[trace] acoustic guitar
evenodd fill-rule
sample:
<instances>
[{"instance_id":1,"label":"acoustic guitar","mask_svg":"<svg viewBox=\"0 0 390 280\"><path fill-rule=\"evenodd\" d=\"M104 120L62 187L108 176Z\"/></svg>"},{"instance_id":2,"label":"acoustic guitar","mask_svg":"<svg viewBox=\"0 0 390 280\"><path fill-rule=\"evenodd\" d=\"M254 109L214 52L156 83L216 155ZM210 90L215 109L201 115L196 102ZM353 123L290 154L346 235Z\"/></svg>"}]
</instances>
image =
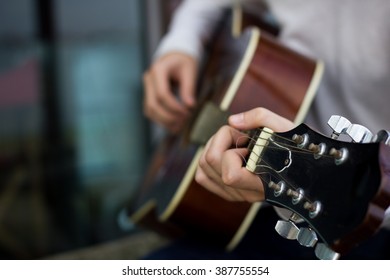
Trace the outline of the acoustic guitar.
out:
<instances>
[{"instance_id":1,"label":"acoustic guitar","mask_svg":"<svg viewBox=\"0 0 390 280\"><path fill-rule=\"evenodd\" d=\"M217 30L209 50L205 66L198 87L201 105L183 134L178 137L168 136L161 144L155 153L138 194L129 211L130 218L133 223L175 236L184 232L189 233L208 240L215 244L220 244L230 250L234 249L245 234L260 207L261 203L228 202L206 190L194 180L197 164L205 143L216 130L225 123L228 115L249 110L256 107L265 107L297 123L302 121L311 103L321 79L324 65L320 62L302 55L284 46L272 35L257 27L243 17L240 11L235 10L232 17L224 21Z\"/></svg>"}]
</instances>

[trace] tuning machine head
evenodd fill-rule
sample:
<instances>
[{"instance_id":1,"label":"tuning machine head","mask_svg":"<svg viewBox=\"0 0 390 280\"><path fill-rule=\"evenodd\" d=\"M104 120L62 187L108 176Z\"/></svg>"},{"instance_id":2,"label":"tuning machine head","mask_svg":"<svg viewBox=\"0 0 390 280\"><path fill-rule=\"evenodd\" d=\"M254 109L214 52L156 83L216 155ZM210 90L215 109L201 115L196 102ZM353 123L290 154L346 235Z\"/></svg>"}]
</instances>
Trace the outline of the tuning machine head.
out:
<instances>
[{"instance_id":1,"label":"tuning machine head","mask_svg":"<svg viewBox=\"0 0 390 280\"><path fill-rule=\"evenodd\" d=\"M333 132L330 138L336 139L342 134L348 135L352 140L353 142L358 143L366 143L371 142L373 138L373 134L370 130L363 126L359 124L352 124L349 120L344 117L337 115L332 115L328 121L328 125L332 128Z\"/></svg>"},{"instance_id":2,"label":"tuning machine head","mask_svg":"<svg viewBox=\"0 0 390 280\"><path fill-rule=\"evenodd\" d=\"M300 229L298 234L297 236L297 240L302 246L309 247L314 247L318 240L317 234L316 233L313 229L305 227Z\"/></svg>"},{"instance_id":3,"label":"tuning machine head","mask_svg":"<svg viewBox=\"0 0 390 280\"><path fill-rule=\"evenodd\" d=\"M282 220L278 220L278 221L276 224L275 229L278 233L278 234L284 238L291 240L296 240L299 232L299 229L293 221L289 220L288 221Z\"/></svg>"},{"instance_id":4,"label":"tuning machine head","mask_svg":"<svg viewBox=\"0 0 390 280\"><path fill-rule=\"evenodd\" d=\"M335 260L339 259L340 255L340 254L336 252L329 248L326 244L322 243L317 243L314 250L316 255L318 259L325 260Z\"/></svg>"},{"instance_id":5,"label":"tuning machine head","mask_svg":"<svg viewBox=\"0 0 390 280\"><path fill-rule=\"evenodd\" d=\"M390 132L385 130L380 130L373 138L373 142L382 142L386 144L386 145L390 145Z\"/></svg>"},{"instance_id":6,"label":"tuning machine head","mask_svg":"<svg viewBox=\"0 0 390 280\"><path fill-rule=\"evenodd\" d=\"M349 126L346 132L347 135L350 136L353 141L353 142L360 143L370 143L373 138L373 134L370 130L363 126L358 124L353 124Z\"/></svg>"},{"instance_id":7,"label":"tuning machine head","mask_svg":"<svg viewBox=\"0 0 390 280\"><path fill-rule=\"evenodd\" d=\"M347 119L344 117L336 115L332 115L328 121L328 125L332 128L333 132L331 136L332 139L337 139L340 135L345 133L351 124L351 122Z\"/></svg>"}]
</instances>

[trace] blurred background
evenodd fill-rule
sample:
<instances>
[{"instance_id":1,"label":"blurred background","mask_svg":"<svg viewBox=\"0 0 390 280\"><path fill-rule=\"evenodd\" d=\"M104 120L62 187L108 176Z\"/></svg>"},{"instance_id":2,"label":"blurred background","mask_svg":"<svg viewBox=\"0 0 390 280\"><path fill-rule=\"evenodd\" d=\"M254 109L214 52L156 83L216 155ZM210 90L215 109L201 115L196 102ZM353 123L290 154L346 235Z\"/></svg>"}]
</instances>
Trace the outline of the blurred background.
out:
<instances>
[{"instance_id":1,"label":"blurred background","mask_svg":"<svg viewBox=\"0 0 390 280\"><path fill-rule=\"evenodd\" d=\"M101 244L133 235L138 230L124 221L123 210L134 194L146 168L151 152L153 131L142 114L142 75L161 35L165 30L170 11L178 1L138 0L1 0L0 5L0 259L23 259L44 258L48 256Z\"/></svg>"}]
</instances>

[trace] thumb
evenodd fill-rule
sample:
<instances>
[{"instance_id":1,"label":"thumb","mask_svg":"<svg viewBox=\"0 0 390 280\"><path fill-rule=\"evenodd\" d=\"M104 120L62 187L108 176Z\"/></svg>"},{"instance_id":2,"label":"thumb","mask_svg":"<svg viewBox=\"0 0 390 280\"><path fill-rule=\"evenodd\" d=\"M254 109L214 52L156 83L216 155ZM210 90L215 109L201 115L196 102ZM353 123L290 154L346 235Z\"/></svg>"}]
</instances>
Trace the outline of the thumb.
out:
<instances>
[{"instance_id":1,"label":"thumb","mask_svg":"<svg viewBox=\"0 0 390 280\"><path fill-rule=\"evenodd\" d=\"M244 130L249 130L261 127L267 127L274 131L279 132L286 131L292 129L294 126L293 122L267 109L259 107L245 112L230 116L229 119L229 124L237 129Z\"/></svg>"}]
</instances>

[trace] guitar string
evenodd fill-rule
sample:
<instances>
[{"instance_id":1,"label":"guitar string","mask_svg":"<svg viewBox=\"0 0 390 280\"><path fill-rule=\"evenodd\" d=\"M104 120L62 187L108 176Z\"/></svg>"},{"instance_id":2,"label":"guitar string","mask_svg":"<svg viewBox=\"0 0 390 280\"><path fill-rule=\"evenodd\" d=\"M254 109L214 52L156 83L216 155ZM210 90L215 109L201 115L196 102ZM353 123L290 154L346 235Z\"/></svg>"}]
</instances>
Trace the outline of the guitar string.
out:
<instances>
[{"instance_id":1,"label":"guitar string","mask_svg":"<svg viewBox=\"0 0 390 280\"><path fill-rule=\"evenodd\" d=\"M256 164L256 167L260 167L267 168L274 172L274 177L278 177L279 181L283 181L289 189L296 191L297 191L298 188L294 187L288 180L277 171L271 167L272 166L263 159L260 160L265 164ZM264 187L264 189L267 187L272 180L272 177L271 172L262 171L264 172L254 172L252 173L256 175L262 179ZM304 194L303 197L304 198L306 202L313 203L313 201ZM246 162L246 158L240 153L238 153L243 159L245 163ZM266 185L264 185L265 181Z\"/></svg>"},{"instance_id":2,"label":"guitar string","mask_svg":"<svg viewBox=\"0 0 390 280\"><path fill-rule=\"evenodd\" d=\"M287 149L292 152L309 155L314 155L315 153L310 150L297 147L295 142L288 138L278 135L272 133L262 129L258 129L267 133L272 134L272 138L267 138L258 136L257 139L262 139L268 141L272 141L281 145L283 147L269 147L268 145L260 145L264 147L267 146L267 149L276 150L283 150ZM258 167L268 169L274 172L274 176L285 183L288 187L290 189L297 191L297 188L290 183L276 170L266 161L257 154L252 149L251 153L255 153L263 164L255 163L256 166L255 171ZM268 184L271 182L272 178L271 173L263 171L265 172L254 172L254 174L260 177L264 181ZM238 143L242 137L248 138L250 142L258 142L255 138L244 135L246 136L239 137L236 142L236 148L239 147ZM283 142L279 142L275 141L273 136L277 136L275 138L282 139L288 142L294 143L296 145L290 145ZM240 153L240 157L241 156L245 164L247 164L247 158ZM307 202L312 203L312 201L305 195L303 197ZM326 158L330 158L335 159L331 156L321 155ZM264 176L267 175L268 179Z\"/></svg>"},{"instance_id":3,"label":"guitar string","mask_svg":"<svg viewBox=\"0 0 390 280\"><path fill-rule=\"evenodd\" d=\"M291 139L278 135L262 129L259 129L263 132L265 132L272 135L271 138L260 137L260 136L256 139L252 137L249 137L250 141L252 141L256 142L256 140L260 138L264 140L269 141L273 140L273 142L278 144L286 148L288 148L294 152L298 153L305 154L315 155L316 153L309 149L308 149L297 147L295 142ZM326 158L334 159L334 157L330 155L324 154L320 156ZM280 139L289 142L294 144L288 144L284 142L279 141L281 142L275 140L274 138ZM282 148L272 147L268 147L269 149L278 150L282 150ZM258 146L260 145L256 144L254 145ZM267 145L261 145L264 147Z\"/></svg>"},{"instance_id":4,"label":"guitar string","mask_svg":"<svg viewBox=\"0 0 390 280\"><path fill-rule=\"evenodd\" d=\"M290 189L296 191L299 189L299 186L297 187L290 183L290 181L286 179L283 175L277 172L276 171L275 177L276 177L281 181L285 183L289 190ZM269 184L271 182L272 178L271 173L267 174L269 178L267 182L266 178L261 176L262 173L267 173L265 172L255 172L255 174L262 178L264 180ZM313 202L304 192L303 197L304 201L305 199L305 202L313 203ZM269 167L272 171L272 167L268 166L268 169ZM267 164L264 160L265 164Z\"/></svg>"},{"instance_id":5,"label":"guitar string","mask_svg":"<svg viewBox=\"0 0 390 280\"><path fill-rule=\"evenodd\" d=\"M273 176L277 177L280 183L280 181L281 181L285 183L287 187L287 189L290 189L296 192L299 188L296 187L291 183L279 172L273 168L272 167L268 162L263 159L261 159L261 160L263 164L256 164L256 167L261 167L269 169L273 172ZM271 172L267 172L263 171L264 172L254 172L254 174L260 177L260 178L267 184L263 187L266 188L272 180L272 176ZM304 194L303 195L304 202L313 203L313 201L308 197ZM278 182L273 182L276 183Z\"/></svg>"},{"instance_id":6,"label":"guitar string","mask_svg":"<svg viewBox=\"0 0 390 280\"><path fill-rule=\"evenodd\" d=\"M269 183L272 181L272 177L270 173L266 172L256 172L258 173L253 173L260 177L263 181L264 189L268 187ZM277 174L277 176L279 180L279 182L284 182L287 188L287 190L289 189L295 191L297 191L298 188L295 187L288 181L282 176L279 174ZM304 202L313 203L313 202L309 197L304 194L302 195L302 199ZM276 183L278 182L273 182ZM287 192L286 190L285 193Z\"/></svg>"},{"instance_id":7,"label":"guitar string","mask_svg":"<svg viewBox=\"0 0 390 280\"><path fill-rule=\"evenodd\" d=\"M278 142L274 140L272 141L275 143L281 145L281 147L277 147L271 146L271 147L265 144L261 145L263 147L267 147L267 149L277 151L275 150L281 151L285 151L283 150L287 149L295 154L308 155L314 156L316 154L312 151L307 149L303 149L295 146L296 145L289 145L283 142ZM236 148L243 148L238 145L238 143L243 137L249 139L252 143L257 141L253 137L249 137L246 135L238 138L236 142ZM325 155L321 155L321 158L332 159L333 161L334 157L325 154L324 154ZM260 159L260 155L255 152L252 147L252 150L250 152L255 154ZM247 164L248 163L246 158L242 155L240 155L243 159L245 164ZM278 138L284 139L287 141L292 141L287 138L282 137L278 135ZM268 141L269 141L270 138L260 138L260 135L258 138ZM259 144L255 144L255 146L259 146ZM248 159L252 160L254 160L249 157Z\"/></svg>"}]
</instances>

